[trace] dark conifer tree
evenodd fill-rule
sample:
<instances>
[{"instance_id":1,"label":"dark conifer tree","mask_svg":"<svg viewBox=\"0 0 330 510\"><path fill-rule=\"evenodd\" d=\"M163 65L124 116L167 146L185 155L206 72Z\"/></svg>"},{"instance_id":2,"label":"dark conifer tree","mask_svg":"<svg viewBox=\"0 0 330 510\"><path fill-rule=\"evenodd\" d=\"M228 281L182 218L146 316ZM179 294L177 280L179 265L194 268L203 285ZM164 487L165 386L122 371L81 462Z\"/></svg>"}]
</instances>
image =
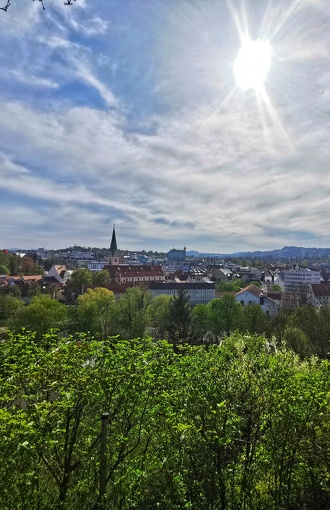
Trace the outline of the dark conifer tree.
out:
<instances>
[{"instance_id":1,"label":"dark conifer tree","mask_svg":"<svg viewBox=\"0 0 330 510\"><path fill-rule=\"evenodd\" d=\"M190 338L192 318L191 313L190 299L185 289L183 288L179 290L178 295L174 297L170 305L168 325L167 328L169 340L174 344L184 343L189 342Z\"/></svg>"}]
</instances>

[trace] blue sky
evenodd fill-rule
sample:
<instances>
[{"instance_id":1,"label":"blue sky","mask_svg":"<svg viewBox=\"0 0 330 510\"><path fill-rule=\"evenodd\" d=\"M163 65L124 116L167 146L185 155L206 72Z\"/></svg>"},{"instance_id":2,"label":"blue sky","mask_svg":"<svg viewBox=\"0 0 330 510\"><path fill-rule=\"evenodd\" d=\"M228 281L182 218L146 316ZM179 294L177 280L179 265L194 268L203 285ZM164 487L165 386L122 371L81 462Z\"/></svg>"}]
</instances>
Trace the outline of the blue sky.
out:
<instances>
[{"instance_id":1,"label":"blue sky","mask_svg":"<svg viewBox=\"0 0 330 510\"><path fill-rule=\"evenodd\" d=\"M328 0L91 0L76 0L73 6L63 6L63 0L44 0L46 11L42 10L40 1L12 0L8 12L0 11L0 219L0 247L37 247L58 248L76 244L88 246L108 246L115 221L119 248L167 250L173 247L218 252L280 248L285 245L330 247L330 176L330 4ZM245 32L251 39L267 41L271 49L270 67L262 91L238 87L233 68Z\"/></svg>"}]
</instances>

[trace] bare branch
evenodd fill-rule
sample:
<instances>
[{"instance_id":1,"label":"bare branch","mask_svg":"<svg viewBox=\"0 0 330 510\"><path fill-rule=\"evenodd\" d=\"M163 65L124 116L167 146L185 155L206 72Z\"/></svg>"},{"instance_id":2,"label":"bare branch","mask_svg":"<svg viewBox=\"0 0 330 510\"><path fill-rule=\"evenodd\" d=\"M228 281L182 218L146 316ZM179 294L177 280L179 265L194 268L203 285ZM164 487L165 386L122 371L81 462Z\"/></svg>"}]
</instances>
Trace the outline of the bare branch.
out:
<instances>
[{"instance_id":1,"label":"bare branch","mask_svg":"<svg viewBox=\"0 0 330 510\"><path fill-rule=\"evenodd\" d=\"M11 4L11 0L7 0L7 2L5 6L4 7L0 7L0 10L7 11ZM66 6L73 5L75 5L72 3L77 1L75 0L67 0L62 3ZM36 0L39 1L41 3L43 11L44 10L46 10L44 3L44 0ZM33 0L34 3L35 0Z\"/></svg>"},{"instance_id":2,"label":"bare branch","mask_svg":"<svg viewBox=\"0 0 330 510\"><path fill-rule=\"evenodd\" d=\"M6 12L8 8L10 5L10 0L7 0L7 4L3 7L0 8L2 10Z\"/></svg>"}]
</instances>

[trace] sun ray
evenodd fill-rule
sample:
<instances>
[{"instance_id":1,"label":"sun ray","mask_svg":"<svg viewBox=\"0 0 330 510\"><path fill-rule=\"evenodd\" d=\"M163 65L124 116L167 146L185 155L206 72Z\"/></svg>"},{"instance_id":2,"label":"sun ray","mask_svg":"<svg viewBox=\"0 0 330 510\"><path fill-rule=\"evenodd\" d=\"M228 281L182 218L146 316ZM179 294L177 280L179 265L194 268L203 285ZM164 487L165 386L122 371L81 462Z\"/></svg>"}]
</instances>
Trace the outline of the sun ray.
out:
<instances>
[{"instance_id":1,"label":"sun ray","mask_svg":"<svg viewBox=\"0 0 330 510\"><path fill-rule=\"evenodd\" d=\"M279 19L274 28L273 32L269 33L268 35L270 39L274 39L275 37L287 22L288 20L293 14L301 4L301 0L295 0L291 5L286 3L285 5L285 9L283 9L283 14Z\"/></svg>"},{"instance_id":2,"label":"sun ray","mask_svg":"<svg viewBox=\"0 0 330 510\"><path fill-rule=\"evenodd\" d=\"M293 145L278 116L275 109L272 104L268 95L265 89L260 92L260 97L269 117L271 120L277 134L285 141L287 146L293 151L294 149Z\"/></svg>"},{"instance_id":3,"label":"sun ray","mask_svg":"<svg viewBox=\"0 0 330 510\"><path fill-rule=\"evenodd\" d=\"M252 39L250 34L247 14L244 1L240 9L236 10L231 3L227 1L227 5L237 31L239 39L241 43L236 59L233 64L233 70L236 80L236 92L243 95L249 90L253 90L256 96L260 114L261 124L265 139L265 141L270 153L275 150L276 140L281 140L290 151L294 150L289 136L282 123L266 89L267 76L271 70L271 60L276 55L271 45L272 39L281 29L288 19L296 10L300 0L295 0L290 9L281 17L272 31L267 20L272 5L274 5L271 0L267 4L266 12L260 24L259 39Z\"/></svg>"}]
</instances>

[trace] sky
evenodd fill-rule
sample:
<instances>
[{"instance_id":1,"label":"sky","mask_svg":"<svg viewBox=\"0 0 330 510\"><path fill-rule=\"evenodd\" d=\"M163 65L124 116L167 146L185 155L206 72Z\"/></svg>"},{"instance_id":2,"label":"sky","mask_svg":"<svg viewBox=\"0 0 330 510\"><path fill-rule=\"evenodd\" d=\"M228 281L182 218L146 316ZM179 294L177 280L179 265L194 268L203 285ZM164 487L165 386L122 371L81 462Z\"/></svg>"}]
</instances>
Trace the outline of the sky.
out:
<instances>
[{"instance_id":1,"label":"sky","mask_svg":"<svg viewBox=\"0 0 330 510\"><path fill-rule=\"evenodd\" d=\"M166 251L172 248L223 253L281 248L285 245L330 247L330 1L326 0L78 0L66 7L61 0L44 0L45 11L37 0L12 0L9 10L0 12L0 248L62 248L74 245L106 247L110 245L112 228L115 222L118 247L124 249ZM257 82L237 80L238 53L246 48L247 42L267 46L267 61ZM263 59L260 54L240 69L248 78Z\"/></svg>"}]
</instances>

